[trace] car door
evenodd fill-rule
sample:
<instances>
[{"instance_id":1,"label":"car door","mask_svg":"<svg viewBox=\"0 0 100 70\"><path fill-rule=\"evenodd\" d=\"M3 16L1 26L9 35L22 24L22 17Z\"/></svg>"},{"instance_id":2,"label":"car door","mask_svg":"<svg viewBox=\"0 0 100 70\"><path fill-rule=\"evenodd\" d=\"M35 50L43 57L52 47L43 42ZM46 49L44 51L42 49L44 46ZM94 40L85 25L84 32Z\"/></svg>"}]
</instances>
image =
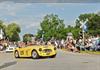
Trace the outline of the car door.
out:
<instances>
[{"instance_id":1,"label":"car door","mask_svg":"<svg viewBox=\"0 0 100 70\"><path fill-rule=\"evenodd\" d=\"M27 46L28 47L23 47L20 51L21 55L24 57L30 57L31 55L31 47Z\"/></svg>"},{"instance_id":2,"label":"car door","mask_svg":"<svg viewBox=\"0 0 100 70\"><path fill-rule=\"evenodd\" d=\"M29 56L30 58L31 54L33 47L31 46L27 46L25 49L25 53L28 58Z\"/></svg>"},{"instance_id":3,"label":"car door","mask_svg":"<svg viewBox=\"0 0 100 70\"><path fill-rule=\"evenodd\" d=\"M19 50L20 50L19 53L21 57L25 57L25 47L20 47Z\"/></svg>"}]
</instances>

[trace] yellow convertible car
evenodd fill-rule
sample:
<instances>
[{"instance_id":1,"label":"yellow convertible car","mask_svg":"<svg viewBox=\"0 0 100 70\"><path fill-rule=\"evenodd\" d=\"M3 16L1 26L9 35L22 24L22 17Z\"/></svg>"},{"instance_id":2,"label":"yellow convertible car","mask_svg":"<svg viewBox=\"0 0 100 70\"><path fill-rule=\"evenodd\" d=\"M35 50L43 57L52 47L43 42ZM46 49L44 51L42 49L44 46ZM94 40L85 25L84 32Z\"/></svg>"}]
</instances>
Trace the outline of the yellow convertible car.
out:
<instances>
[{"instance_id":1,"label":"yellow convertible car","mask_svg":"<svg viewBox=\"0 0 100 70\"><path fill-rule=\"evenodd\" d=\"M31 58L36 59L40 57L49 57L54 58L56 55L57 54L56 47L55 47L52 45L32 45L34 46L21 47L19 47L15 48L14 53L15 58L24 57L33 57Z\"/></svg>"}]
</instances>

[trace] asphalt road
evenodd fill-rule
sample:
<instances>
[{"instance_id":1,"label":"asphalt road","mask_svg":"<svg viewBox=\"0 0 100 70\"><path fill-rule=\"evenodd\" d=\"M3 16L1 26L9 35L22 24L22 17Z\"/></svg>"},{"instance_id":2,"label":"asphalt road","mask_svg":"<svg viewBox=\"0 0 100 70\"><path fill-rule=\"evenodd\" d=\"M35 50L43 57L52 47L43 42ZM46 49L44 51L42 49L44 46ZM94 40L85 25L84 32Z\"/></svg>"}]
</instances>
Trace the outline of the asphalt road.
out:
<instances>
[{"instance_id":1,"label":"asphalt road","mask_svg":"<svg viewBox=\"0 0 100 70\"><path fill-rule=\"evenodd\" d=\"M0 53L0 70L100 70L100 55L92 55L86 54L76 53L66 52L59 50L58 49L58 53L56 58L45 58L37 59L25 58L21 58L15 59L13 55L14 54L8 53Z\"/></svg>"}]
</instances>

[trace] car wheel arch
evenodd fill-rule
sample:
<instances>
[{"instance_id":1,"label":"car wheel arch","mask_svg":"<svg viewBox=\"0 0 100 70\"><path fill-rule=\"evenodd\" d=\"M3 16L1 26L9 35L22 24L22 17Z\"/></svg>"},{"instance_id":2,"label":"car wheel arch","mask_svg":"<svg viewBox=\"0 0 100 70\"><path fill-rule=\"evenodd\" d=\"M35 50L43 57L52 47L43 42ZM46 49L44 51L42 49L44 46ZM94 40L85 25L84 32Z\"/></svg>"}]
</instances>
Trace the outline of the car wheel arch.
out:
<instances>
[{"instance_id":1,"label":"car wheel arch","mask_svg":"<svg viewBox=\"0 0 100 70\"><path fill-rule=\"evenodd\" d=\"M39 52L35 49L34 48L31 52L31 56L32 54L32 52L35 51L38 53Z\"/></svg>"}]
</instances>

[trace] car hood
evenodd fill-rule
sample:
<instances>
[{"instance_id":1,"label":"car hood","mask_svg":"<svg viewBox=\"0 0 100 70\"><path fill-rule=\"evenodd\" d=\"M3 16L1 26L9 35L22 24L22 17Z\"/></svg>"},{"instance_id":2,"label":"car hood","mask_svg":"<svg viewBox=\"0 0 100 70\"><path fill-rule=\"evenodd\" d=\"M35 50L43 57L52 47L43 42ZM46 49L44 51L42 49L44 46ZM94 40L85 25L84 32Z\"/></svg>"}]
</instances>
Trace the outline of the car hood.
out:
<instances>
[{"instance_id":1,"label":"car hood","mask_svg":"<svg viewBox=\"0 0 100 70\"><path fill-rule=\"evenodd\" d=\"M31 47L42 48L54 48L54 46L52 45L34 45L32 46L28 46Z\"/></svg>"}]
</instances>

